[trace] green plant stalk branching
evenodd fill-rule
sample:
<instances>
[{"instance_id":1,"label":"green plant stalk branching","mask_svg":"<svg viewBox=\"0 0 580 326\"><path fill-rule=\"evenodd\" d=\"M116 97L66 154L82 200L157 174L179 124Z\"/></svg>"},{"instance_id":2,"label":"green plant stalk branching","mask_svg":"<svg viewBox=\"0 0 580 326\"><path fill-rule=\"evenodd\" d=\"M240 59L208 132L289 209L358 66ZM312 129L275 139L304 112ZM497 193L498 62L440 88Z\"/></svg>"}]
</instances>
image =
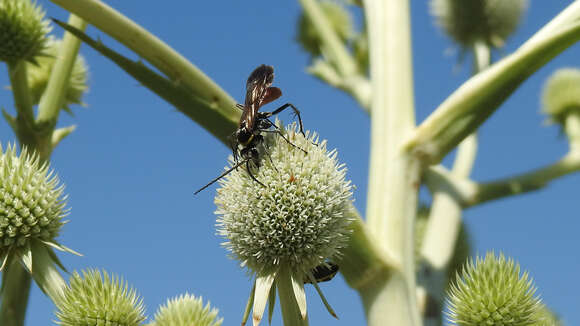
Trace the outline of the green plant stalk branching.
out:
<instances>
[{"instance_id":1,"label":"green plant stalk branching","mask_svg":"<svg viewBox=\"0 0 580 326\"><path fill-rule=\"evenodd\" d=\"M55 59L54 67L51 73L46 90L40 100L36 122L39 125L50 125L53 129L56 124L60 110L64 102L68 83L81 44L80 40L70 33L65 33L62 43L62 49L59 54ZM74 15L70 15L68 24L75 27L80 30L84 30L88 24L85 21Z\"/></svg>"},{"instance_id":2,"label":"green plant stalk branching","mask_svg":"<svg viewBox=\"0 0 580 326\"><path fill-rule=\"evenodd\" d=\"M305 14L317 31L320 37L323 56L324 59L316 59L308 69L309 73L333 86L342 90L349 94L368 112L370 107L370 85L368 79L357 70L357 64L349 51L332 27L330 22L324 14L318 2L314 0L299 0L302 6Z\"/></svg>"},{"instance_id":3,"label":"green plant stalk branching","mask_svg":"<svg viewBox=\"0 0 580 326\"><path fill-rule=\"evenodd\" d=\"M189 91L195 95L202 98L221 114L235 120L239 119L239 112L235 108L235 101L213 81L185 58L158 38L136 23L104 3L96 0L50 0L56 4L82 18L129 48L164 74L177 86L183 85Z\"/></svg>"},{"instance_id":4,"label":"green plant stalk branching","mask_svg":"<svg viewBox=\"0 0 580 326\"><path fill-rule=\"evenodd\" d=\"M329 62L335 67L339 75L343 77L351 76L357 73L357 67L353 58L338 36L333 30L330 22L324 14L316 0L299 0L304 9L305 16L309 19L320 35L324 55L328 58Z\"/></svg>"},{"instance_id":5,"label":"green plant stalk branching","mask_svg":"<svg viewBox=\"0 0 580 326\"><path fill-rule=\"evenodd\" d=\"M17 116L15 120L8 114L4 113L10 122L21 146L25 146L32 152L37 154L42 162L48 162L55 145L74 129L70 127L62 129L54 139L53 134L59 111L62 105L71 71L74 64L80 43L76 38L68 35L62 45L47 88L41 99L38 116L35 120L26 74L26 63L22 61L13 65L9 64L10 76ZM53 297L59 293L62 286L66 283L56 268L55 263L62 267L52 248L46 248L41 245L34 245L24 258L27 268L18 263L9 264L3 272L2 287L2 300L0 310L0 325L6 325L23 326L26 312L32 274L42 290L48 295ZM69 23L78 28L84 29L86 25L83 21L71 15Z\"/></svg>"},{"instance_id":6,"label":"green plant stalk branching","mask_svg":"<svg viewBox=\"0 0 580 326\"><path fill-rule=\"evenodd\" d=\"M425 325L438 325L441 321L440 310L442 306L447 280L447 270L456 247L456 243L462 223L462 207L450 194L444 191L438 190L431 195L433 199L421 249L421 256L425 263L424 267L420 269L421 284L424 288L419 293L419 300L423 312ZM459 145L451 174L466 178L471 174L477 152L477 135L473 133L463 140ZM486 69L491 64L491 52L489 46L483 42L476 42L472 49L474 61L474 75ZM432 309L428 304L436 304L437 309ZM429 315L432 311L437 311L437 314Z\"/></svg>"},{"instance_id":7,"label":"green plant stalk branching","mask_svg":"<svg viewBox=\"0 0 580 326\"><path fill-rule=\"evenodd\" d=\"M416 213L420 168L419 160L402 151L403 140L411 134L415 126L413 95L412 66L409 1L392 1L368 0L363 3L368 30L370 51L370 72L372 88L371 103L371 148L366 222L379 247L392 254L401 267L381 280L360 291L369 325L395 325L404 326L421 324L416 302L414 259L414 221Z\"/></svg>"},{"instance_id":8,"label":"green plant stalk branching","mask_svg":"<svg viewBox=\"0 0 580 326\"><path fill-rule=\"evenodd\" d=\"M580 39L580 21L575 21L560 28L540 39L536 39L533 43L527 43L512 54L471 78L443 102L414 132L405 145L406 150L421 158L425 164L436 164L468 135L476 130L519 86L530 75L557 55ZM580 19L580 6L576 13Z\"/></svg>"}]
</instances>

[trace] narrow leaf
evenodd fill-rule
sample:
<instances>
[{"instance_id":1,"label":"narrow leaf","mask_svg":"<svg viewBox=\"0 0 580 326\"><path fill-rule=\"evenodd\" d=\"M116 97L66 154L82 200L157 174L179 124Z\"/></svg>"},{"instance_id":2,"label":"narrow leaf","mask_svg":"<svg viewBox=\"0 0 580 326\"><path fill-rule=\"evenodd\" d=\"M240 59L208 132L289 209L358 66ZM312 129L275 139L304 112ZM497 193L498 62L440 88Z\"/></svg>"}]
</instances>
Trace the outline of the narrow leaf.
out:
<instances>
[{"instance_id":1,"label":"narrow leaf","mask_svg":"<svg viewBox=\"0 0 580 326\"><path fill-rule=\"evenodd\" d=\"M254 281L250 295L247 301L247 302L242 319L241 325L244 326L246 323L250 313L254 300L255 291L256 287L256 282Z\"/></svg>"},{"instance_id":2,"label":"narrow leaf","mask_svg":"<svg viewBox=\"0 0 580 326\"><path fill-rule=\"evenodd\" d=\"M265 273L257 276L256 283L256 288L254 300L253 313L253 325L258 326L261 322L271 287L274 281L276 276L276 272L271 273Z\"/></svg>"},{"instance_id":3,"label":"narrow leaf","mask_svg":"<svg viewBox=\"0 0 580 326\"><path fill-rule=\"evenodd\" d=\"M146 66L142 63L131 60L108 47L102 43L94 40L82 31L59 20L53 19L55 23L74 35L79 38L88 45L112 61L130 75L152 91L210 132L224 143L228 145L228 138L237 127L237 121L233 120L229 117L223 114L213 105L207 101L193 94L183 86L164 77Z\"/></svg>"},{"instance_id":4,"label":"narrow leaf","mask_svg":"<svg viewBox=\"0 0 580 326\"><path fill-rule=\"evenodd\" d=\"M302 319L306 319L307 312L307 308L305 292L304 287L304 282L302 278L295 275L291 275L291 278L293 290L295 295L296 301L300 310L300 312Z\"/></svg>"},{"instance_id":5,"label":"narrow leaf","mask_svg":"<svg viewBox=\"0 0 580 326\"><path fill-rule=\"evenodd\" d=\"M271 288L270 291L268 301L268 320L270 326L272 321L275 306L276 298L276 283L274 283Z\"/></svg>"},{"instance_id":6,"label":"narrow leaf","mask_svg":"<svg viewBox=\"0 0 580 326\"><path fill-rule=\"evenodd\" d=\"M308 276L311 282L314 286L327 310L331 315L337 319L339 319L337 315L332 308L326 299L324 295L318 285L318 284L316 280L312 275L313 274L308 274Z\"/></svg>"}]
</instances>

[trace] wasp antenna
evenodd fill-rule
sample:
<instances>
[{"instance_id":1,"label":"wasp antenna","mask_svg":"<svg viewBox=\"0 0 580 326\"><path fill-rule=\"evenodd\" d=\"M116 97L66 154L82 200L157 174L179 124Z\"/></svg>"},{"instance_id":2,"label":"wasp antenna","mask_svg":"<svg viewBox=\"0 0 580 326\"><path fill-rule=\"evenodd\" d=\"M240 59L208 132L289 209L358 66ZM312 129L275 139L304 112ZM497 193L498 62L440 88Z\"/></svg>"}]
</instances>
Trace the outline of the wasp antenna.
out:
<instances>
[{"instance_id":1,"label":"wasp antenna","mask_svg":"<svg viewBox=\"0 0 580 326\"><path fill-rule=\"evenodd\" d=\"M208 187L217 181L231 172L235 169L236 169L241 165L248 161L249 160L245 160L237 163L219 176L214 179L204 186L195 192L194 193L195 196L197 194Z\"/></svg>"}]
</instances>

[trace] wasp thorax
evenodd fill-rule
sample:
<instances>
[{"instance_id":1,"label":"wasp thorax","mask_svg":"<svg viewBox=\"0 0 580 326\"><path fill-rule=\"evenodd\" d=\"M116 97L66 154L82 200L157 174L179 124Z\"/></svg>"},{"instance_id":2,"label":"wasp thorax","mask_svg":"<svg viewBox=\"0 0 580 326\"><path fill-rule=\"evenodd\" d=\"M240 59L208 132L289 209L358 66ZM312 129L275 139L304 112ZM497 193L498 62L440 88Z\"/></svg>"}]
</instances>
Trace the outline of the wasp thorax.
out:
<instances>
[{"instance_id":1,"label":"wasp thorax","mask_svg":"<svg viewBox=\"0 0 580 326\"><path fill-rule=\"evenodd\" d=\"M275 268L283 264L291 267L295 270L309 271L322 263L327 259L337 258L341 249L345 246L349 232L348 226L351 220L348 211L351 202L352 188L350 182L345 180L346 168L336 160L336 150L326 151L326 141L319 142L315 134L306 133L306 137L296 131L296 125L285 131L281 129L285 137L275 134L264 135L257 164L252 163L250 167L252 173L259 182L255 181L245 169L239 168L220 181L221 187L216 198L218 221L218 233L227 239L226 246L243 265L256 272L265 269Z\"/></svg>"}]
</instances>

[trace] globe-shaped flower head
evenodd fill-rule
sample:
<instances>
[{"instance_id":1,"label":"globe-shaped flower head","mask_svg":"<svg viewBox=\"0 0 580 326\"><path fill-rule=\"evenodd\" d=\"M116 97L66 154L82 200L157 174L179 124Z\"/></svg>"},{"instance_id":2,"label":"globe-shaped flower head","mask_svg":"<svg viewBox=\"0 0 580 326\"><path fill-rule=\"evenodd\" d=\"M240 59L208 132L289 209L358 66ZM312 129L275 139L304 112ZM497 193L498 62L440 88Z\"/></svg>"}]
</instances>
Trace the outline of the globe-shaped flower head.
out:
<instances>
[{"instance_id":1,"label":"globe-shaped flower head","mask_svg":"<svg viewBox=\"0 0 580 326\"><path fill-rule=\"evenodd\" d=\"M37 6L29 0L0 0L0 41L0 61L13 63L20 60L33 61L35 57L42 54L45 47L46 40L46 35L50 30L48 21L44 19L44 13L41 8Z\"/></svg>"},{"instance_id":2,"label":"globe-shaped flower head","mask_svg":"<svg viewBox=\"0 0 580 326\"><path fill-rule=\"evenodd\" d=\"M14 147L9 146L4 153L0 145L0 258L3 266L6 265L8 258L21 259L25 264L28 260L23 258L30 249L34 250L36 244L42 243L61 250L71 250L57 243L55 239L64 223L63 219L69 212L65 209L66 199L63 195L64 186L59 185L59 180L49 169L48 164L40 163L38 157L30 154L24 149L19 157Z\"/></svg>"},{"instance_id":3,"label":"globe-shaped flower head","mask_svg":"<svg viewBox=\"0 0 580 326\"><path fill-rule=\"evenodd\" d=\"M252 179L246 169L240 167L220 181L221 185L216 198L218 221L218 233L227 239L225 245L234 257L258 277L258 283L267 279L270 284L264 287L266 294L275 278L282 274L290 276L295 283L299 283L302 292L304 281L311 281L312 269L331 260L336 261L340 256L340 251L347 243L351 218L348 212L351 202L352 186L345 178L346 168L338 163L336 150L326 151L326 141L319 142L315 134L306 133L307 137L297 132L294 124L287 131L282 130L289 142L279 135L272 133L264 134L263 146L259 146L260 154L260 168L251 167L251 172L260 183ZM254 318L262 316L254 305ZM256 300L261 295L256 287Z\"/></svg>"}]
</instances>

